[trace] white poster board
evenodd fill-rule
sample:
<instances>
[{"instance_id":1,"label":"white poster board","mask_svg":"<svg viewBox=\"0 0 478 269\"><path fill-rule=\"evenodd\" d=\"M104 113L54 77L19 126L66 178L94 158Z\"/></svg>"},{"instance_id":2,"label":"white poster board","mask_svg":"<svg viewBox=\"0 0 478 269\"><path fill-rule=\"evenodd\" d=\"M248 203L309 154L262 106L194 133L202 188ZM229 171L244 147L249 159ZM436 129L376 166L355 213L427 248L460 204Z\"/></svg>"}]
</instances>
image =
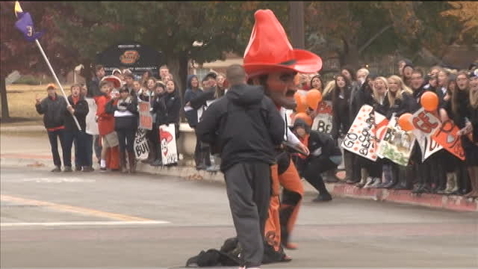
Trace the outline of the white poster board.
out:
<instances>
[{"instance_id":1,"label":"white poster board","mask_svg":"<svg viewBox=\"0 0 478 269\"><path fill-rule=\"evenodd\" d=\"M364 104L358 113L342 143L342 147L346 150L373 161L376 161L378 157L378 143L385 133L386 128L388 124L386 117L374 111L373 107Z\"/></svg>"},{"instance_id":2,"label":"white poster board","mask_svg":"<svg viewBox=\"0 0 478 269\"><path fill-rule=\"evenodd\" d=\"M146 130L139 127L136 133L134 143L134 147L135 155L137 160L146 160L148 157L150 149L149 148L148 141L146 135Z\"/></svg>"},{"instance_id":3,"label":"white poster board","mask_svg":"<svg viewBox=\"0 0 478 269\"><path fill-rule=\"evenodd\" d=\"M432 137L440 128L441 124L440 120L433 114L424 110L424 108L422 108L414 113L411 119L412 123L414 127L413 133L416 138L421 150L422 154L422 161L424 161L429 157L443 148L440 144L433 140Z\"/></svg>"},{"instance_id":4,"label":"white poster board","mask_svg":"<svg viewBox=\"0 0 478 269\"><path fill-rule=\"evenodd\" d=\"M173 164L178 162L178 155L176 142L175 125L170 123L169 126L165 125L159 126L159 131L161 150L162 164L164 165Z\"/></svg>"},{"instance_id":5,"label":"white poster board","mask_svg":"<svg viewBox=\"0 0 478 269\"><path fill-rule=\"evenodd\" d=\"M403 166L407 166L409 162L410 156L414 146L415 142L415 137L411 131L408 132L401 129L397 122L397 118L393 116L388 124L387 129L384 136L379 145L378 156L381 158L386 158L398 164Z\"/></svg>"},{"instance_id":6,"label":"white poster board","mask_svg":"<svg viewBox=\"0 0 478 269\"><path fill-rule=\"evenodd\" d=\"M314 119L311 129L322 133L330 134L332 130L333 124L333 112L332 101L323 101L319 103L319 108L318 106L317 113L318 113Z\"/></svg>"}]
</instances>

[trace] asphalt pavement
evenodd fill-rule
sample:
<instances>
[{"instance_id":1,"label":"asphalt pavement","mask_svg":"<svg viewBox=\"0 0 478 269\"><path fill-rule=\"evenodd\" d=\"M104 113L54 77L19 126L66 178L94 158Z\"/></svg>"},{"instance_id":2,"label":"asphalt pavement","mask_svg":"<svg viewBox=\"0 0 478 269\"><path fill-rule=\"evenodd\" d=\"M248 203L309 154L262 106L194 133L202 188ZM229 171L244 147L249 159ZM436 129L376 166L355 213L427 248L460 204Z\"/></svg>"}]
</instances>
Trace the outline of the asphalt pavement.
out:
<instances>
[{"instance_id":1,"label":"asphalt pavement","mask_svg":"<svg viewBox=\"0 0 478 269\"><path fill-rule=\"evenodd\" d=\"M124 175L117 173L50 173L48 167L11 167L1 164L1 268L179 268L185 265L187 259L204 250L221 247L224 240L235 235L225 191L223 184L187 180L180 178L144 174ZM382 268L399 267L404 268L419 267L423 268L478 267L478 220L476 212L456 212L412 206L336 197L331 203L317 204L311 202L312 196L308 194L304 201L292 240L299 244L299 249L286 251L294 259L288 263L267 265L263 268L348 268L367 267Z\"/></svg>"}]
</instances>

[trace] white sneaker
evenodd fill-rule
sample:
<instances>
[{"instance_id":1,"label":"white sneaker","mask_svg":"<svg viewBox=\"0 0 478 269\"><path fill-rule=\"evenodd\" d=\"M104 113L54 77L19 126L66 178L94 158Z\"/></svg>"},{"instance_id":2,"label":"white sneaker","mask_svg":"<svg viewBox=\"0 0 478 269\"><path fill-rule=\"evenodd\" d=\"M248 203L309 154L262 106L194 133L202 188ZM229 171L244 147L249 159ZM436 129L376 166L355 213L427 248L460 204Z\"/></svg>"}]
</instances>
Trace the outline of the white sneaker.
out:
<instances>
[{"instance_id":1,"label":"white sneaker","mask_svg":"<svg viewBox=\"0 0 478 269\"><path fill-rule=\"evenodd\" d=\"M373 183L374 183L374 179L372 177L368 177L367 180L367 181L363 188L370 188Z\"/></svg>"}]
</instances>

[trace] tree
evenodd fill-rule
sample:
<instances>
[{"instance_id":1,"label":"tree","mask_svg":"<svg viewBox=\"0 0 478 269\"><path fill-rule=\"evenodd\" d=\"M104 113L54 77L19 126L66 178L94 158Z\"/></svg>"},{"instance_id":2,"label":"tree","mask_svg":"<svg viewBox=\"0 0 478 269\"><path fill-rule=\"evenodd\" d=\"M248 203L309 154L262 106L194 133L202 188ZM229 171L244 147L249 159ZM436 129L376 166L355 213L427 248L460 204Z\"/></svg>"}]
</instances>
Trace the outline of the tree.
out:
<instances>
[{"instance_id":1,"label":"tree","mask_svg":"<svg viewBox=\"0 0 478 269\"><path fill-rule=\"evenodd\" d=\"M5 79L12 71L17 70L21 73L26 74L49 74L50 72L38 49L35 44L24 40L23 36L14 26L17 19L14 13L14 2L0 2L0 18L2 27L0 27L1 44L0 55L2 64L0 66L0 85L2 112L2 119L7 121L10 117L8 107L7 95ZM39 5L34 2L22 2L22 7L25 12L30 12L37 30L46 30L46 34L40 39L43 48L55 70L60 70L60 68L68 69L74 66L77 55L74 52L59 44L58 40L57 31L52 22L52 16L47 11L50 9L59 9L57 2L43 2Z\"/></svg>"},{"instance_id":2,"label":"tree","mask_svg":"<svg viewBox=\"0 0 478 269\"><path fill-rule=\"evenodd\" d=\"M95 8L91 8L91 2L71 2L62 4L67 13L56 17L57 26L62 29L63 43L74 47L80 54L82 61L94 62L96 54L112 44L126 40L134 40L153 47L162 52L172 73L177 80L181 90L184 92L189 60L201 63L224 59L225 52L236 52L243 53L248 41L253 22L253 14L257 8L273 6L284 7L282 3L262 3L257 1L247 2L231 2L216 1L212 2L135 2L134 4L126 2L97 2ZM195 41L202 43L200 47L192 46Z\"/></svg>"},{"instance_id":3,"label":"tree","mask_svg":"<svg viewBox=\"0 0 478 269\"><path fill-rule=\"evenodd\" d=\"M453 7L440 13L443 17L451 16L456 18L463 23L463 27L460 33L460 39L467 39L467 37L471 38L476 43L478 39L478 3L470 1L448 1L448 4Z\"/></svg>"},{"instance_id":4,"label":"tree","mask_svg":"<svg viewBox=\"0 0 478 269\"><path fill-rule=\"evenodd\" d=\"M341 2L328 1L324 2L311 2L306 9L306 26L308 38L308 47L319 54L333 51L340 55L342 65L348 64L357 67L360 61L368 57L397 54L413 59L424 58L439 64L451 44L457 42L464 26L456 18L440 16L440 12L449 9L449 4L445 2L408 1L404 2L391 1L379 2Z\"/></svg>"}]
</instances>

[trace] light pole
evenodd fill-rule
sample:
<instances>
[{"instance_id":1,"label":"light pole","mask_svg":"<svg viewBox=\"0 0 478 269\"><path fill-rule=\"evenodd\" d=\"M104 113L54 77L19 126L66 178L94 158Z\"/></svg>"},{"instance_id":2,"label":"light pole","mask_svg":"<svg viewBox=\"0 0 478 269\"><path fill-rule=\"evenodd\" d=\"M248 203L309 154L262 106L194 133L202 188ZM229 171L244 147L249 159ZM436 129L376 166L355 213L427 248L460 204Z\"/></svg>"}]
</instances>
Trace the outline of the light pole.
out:
<instances>
[{"instance_id":1,"label":"light pole","mask_svg":"<svg viewBox=\"0 0 478 269\"><path fill-rule=\"evenodd\" d=\"M304 34L305 36L304 23L304 5L303 1L289 1L289 13L290 29L293 47L300 49L305 49Z\"/></svg>"}]
</instances>

